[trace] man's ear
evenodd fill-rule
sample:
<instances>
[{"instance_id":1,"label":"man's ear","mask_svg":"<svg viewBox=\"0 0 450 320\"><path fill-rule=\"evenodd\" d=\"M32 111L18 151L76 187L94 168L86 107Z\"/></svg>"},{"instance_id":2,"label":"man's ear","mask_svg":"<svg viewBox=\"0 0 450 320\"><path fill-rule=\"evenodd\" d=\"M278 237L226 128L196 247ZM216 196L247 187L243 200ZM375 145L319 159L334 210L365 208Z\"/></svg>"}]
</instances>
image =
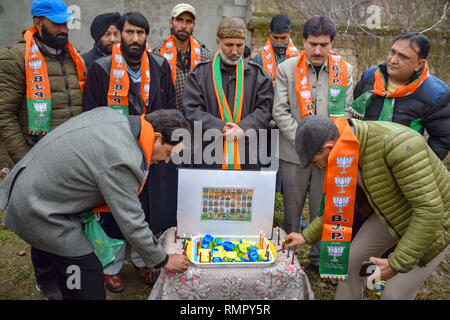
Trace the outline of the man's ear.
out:
<instances>
[{"instance_id":1,"label":"man's ear","mask_svg":"<svg viewBox=\"0 0 450 320\"><path fill-rule=\"evenodd\" d=\"M326 141L322 147L322 150L330 152L332 150L336 143L336 141L327 141L327 143Z\"/></svg>"},{"instance_id":2,"label":"man's ear","mask_svg":"<svg viewBox=\"0 0 450 320\"><path fill-rule=\"evenodd\" d=\"M424 59L420 59L418 62L418 64L416 68L413 70L416 72L420 70L424 65L426 60Z\"/></svg>"},{"instance_id":3,"label":"man's ear","mask_svg":"<svg viewBox=\"0 0 450 320\"><path fill-rule=\"evenodd\" d=\"M155 138L155 142L158 141L159 141L161 145L162 143L162 134L158 132L155 132L154 134Z\"/></svg>"},{"instance_id":4,"label":"man's ear","mask_svg":"<svg viewBox=\"0 0 450 320\"><path fill-rule=\"evenodd\" d=\"M289 38L291 38L292 32L292 30L289 30Z\"/></svg>"},{"instance_id":5,"label":"man's ear","mask_svg":"<svg viewBox=\"0 0 450 320\"><path fill-rule=\"evenodd\" d=\"M41 19L37 18L33 18L33 21L34 25L38 31L39 34L41 34L41 33L43 22Z\"/></svg>"},{"instance_id":6,"label":"man's ear","mask_svg":"<svg viewBox=\"0 0 450 320\"><path fill-rule=\"evenodd\" d=\"M220 39L216 37L216 43L218 48L220 49Z\"/></svg>"}]
</instances>

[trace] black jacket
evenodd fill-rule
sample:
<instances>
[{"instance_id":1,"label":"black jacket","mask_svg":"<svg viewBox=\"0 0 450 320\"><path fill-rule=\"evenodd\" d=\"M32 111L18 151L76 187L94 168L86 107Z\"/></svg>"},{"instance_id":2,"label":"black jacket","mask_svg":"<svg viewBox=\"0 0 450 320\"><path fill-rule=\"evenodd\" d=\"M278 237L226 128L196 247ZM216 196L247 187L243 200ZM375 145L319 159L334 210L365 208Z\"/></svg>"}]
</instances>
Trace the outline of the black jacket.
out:
<instances>
[{"instance_id":1,"label":"black jacket","mask_svg":"<svg viewBox=\"0 0 450 320\"><path fill-rule=\"evenodd\" d=\"M177 202L172 199L177 199L178 173L176 166L171 161L168 163L157 163L150 166L147 182L139 197L151 230L156 234L176 225L176 211ZM170 67L166 59L158 55L151 53L149 57L150 75L150 87L148 112L164 109L175 109L175 89L171 78ZM96 60L89 69L85 86L83 111L87 111L100 106L107 106L107 96L109 84L112 57L108 56ZM128 96L130 115L140 115L143 111L143 102L140 94L131 84ZM124 238L117 225L110 214L104 214L104 227L109 236L115 238Z\"/></svg>"},{"instance_id":2,"label":"black jacket","mask_svg":"<svg viewBox=\"0 0 450 320\"><path fill-rule=\"evenodd\" d=\"M428 79L412 94L399 98L395 98L394 112L392 121L410 127L412 123L419 125L421 135L426 130L429 135L428 143L430 147L441 160L446 157L450 149L450 91L448 85L436 77L429 75ZM364 72L361 79L357 84L354 90L354 97L355 99L365 92L373 89L375 78L374 76L378 66L387 80L387 75L386 66L384 62L382 65L372 67ZM365 113L364 120L378 120L383 106L384 98L375 94L372 104L367 107ZM416 80L422 69L412 76L411 81Z\"/></svg>"},{"instance_id":3,"label":"black jacket","mask_svg":"<svg viewBox=\"0 0 450 320\"><path fill-rule=\"evenodd\" d=\"M221 131L226 123L221 118L214 86L212 71L212 61L208 61L197 65L188 75L185 86L183 101L183 106L187 119L193 123L200 120L202 127L203 132L209 129L216 129ZM267 129L272 116L272 109L274 94L271 80L262 68L258 65L252 62L244 61L244 89L241 121L237 122L238 126L245 131L249 129ZM224 94L233 109L236 85L236 77L235 73L230 73L225 66L221 62L221 68ZM249 147L249 142L246 138L245 145L245 162L242 167L244 169L258 169L260 166L258 152L252 151ZM210 165L203 163L193 167L208 168L221 168L221 164ZM205 141L203 144L203 149L211 142Z\"/></svg>"},{"instance_id":4,"label":"black jacket","mask_svg":"<svg viewBox=\"0 0 450 320\"><path fill-rule=\"evenodd\" d=\"M82 55L83 58L85 63L86 69L88 69L94 61L102 57L104 57L108 55L106 54L100 50L100 48L95 44L93 48L89 51L83 54Z\"/></svg>"},{"instance_id":5,"label":"black jacket","mask_svg":"<svg viewBox=\"0 0 450 320\"><path fill-rule=\"evenodd\" d=\"M175 108L175 89L171 77L170 70L170 66L166 59L153 53L149 54L150 79L149 105L147 109L149 112L161 109ZM99 106L108 106L107 97L110 77L110 73L112 60L112 56L106 56L95 61L88 70L88 75L85 87L83 106L83 111L87 111ZM136 91L133 85L130 85L130 89L128 95L130 115L138 115L142 114L143 104L140 93Z\"/></svg>"}]
</instances>

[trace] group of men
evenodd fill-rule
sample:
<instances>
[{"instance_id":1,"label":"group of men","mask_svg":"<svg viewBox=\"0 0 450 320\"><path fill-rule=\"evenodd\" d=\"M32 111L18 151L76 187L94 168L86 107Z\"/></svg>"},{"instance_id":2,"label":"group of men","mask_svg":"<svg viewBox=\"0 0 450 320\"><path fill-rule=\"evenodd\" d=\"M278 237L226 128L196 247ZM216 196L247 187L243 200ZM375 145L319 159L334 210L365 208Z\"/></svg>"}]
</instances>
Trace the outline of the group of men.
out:
<instances>
[{"instance_id":1,"label":"group of men","mask_svg":"<svg viewBox=\"0 0 450 320\"><path fill-rule=\"evenodd\" d=\"M31 9L34 26L24 32L22 41L0 53L0 92L1 157L16 165L0 186L0 209L7 209L5 224L32 246L31 253L38 287L50 299L105 299L105 287L114 292L123 291L124 285L119 273L125 258L125 244L116 254L115 262L103 268L84 234L79 214L87 210L100 213L100 222L109 237L126 240L131 246L131 260L144 283L154 283L162 267L168 272L183 272L189 267L185 256L166 253L155 235L176 224L177 168L170 159L172 154L191 148L188 141L172 141L172 133L181 128L191 133L200 123L202 134L209 130L217 133L211 138L222 147L212 151L214 164L204 160L188 164L196 168L257 170L261 168L259 141L255 149L247 132L279 128L279 154L285 212L283 228L290 234L286 239L288 245L314 244L308 254L312 265L318 266L320 257L321 198L328 180L328 159L342 133L329 118L356 117L360 119L396 122L402 125L370 124L354 119L347 123L355 133L352 139L360 143L358 184L367 195L356 206L355 212L365 219L350 248L349 281L338 286L338 298L360 298L361 283L356 268L361 262L381 255L398 242L388 259L374 259L374 263L390 271L382 277L397 279L420 262L428 265L406 290L404 282L412 283L411 277L394 283L384 298L411 298L448 250L449 178L442 163L450 148L450 90L446 84L429 74L426 60L430 45L427 37L417 33L402 34L394 42L384 62L366 71L353 91L352 66L331 49L336 33L336 26L329 16L313 16L303 27L303 51L297 49L291 39L290 17L281 14L272 18L267 43L251 62L243 59L247 30L241 18L223 17L216 32L217 52L213 55L193 35L197 13L190 4L180 3L173 8L169 22L171 35L153 52L147 42L150 25L141 13L106 13L96 17L90 28L95 43L92 50L80 56L68 40L67 22L71 17L63 0L34 0ZM67 288L67 269L70 265L80 265L82 277L81 288ZM414 192L419 186L408 177L412 166L419 178L429 177L419 199ZM301 217L307 194L309 198L310 225L299 234ZM370 251L366 244L374 239L364 235L384 233L383 244ZM205 142L192 148L195 153L203 155L210 150ZM377 163L387 184L377 184L377 168L370 163ZM419 235L422 225L428 225L426 240ZM429 135L428 146L421 140L425 129ZM393 200L403 205L393 209Z\"/></svg>"}]
</instances>

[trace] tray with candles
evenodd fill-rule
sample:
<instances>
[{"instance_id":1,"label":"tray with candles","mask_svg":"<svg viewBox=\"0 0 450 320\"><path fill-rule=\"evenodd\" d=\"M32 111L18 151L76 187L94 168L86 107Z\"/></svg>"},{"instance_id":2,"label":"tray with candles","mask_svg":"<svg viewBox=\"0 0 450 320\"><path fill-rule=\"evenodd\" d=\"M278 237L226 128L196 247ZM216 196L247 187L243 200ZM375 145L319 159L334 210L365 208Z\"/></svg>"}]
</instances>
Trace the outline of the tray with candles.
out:
<instances>
[{"instance_id":1,"label":"tray with candles","mask_svg":"<svg viewBox=\"0 0 450 320\"><path fill-rule=\"evenodd\" d=\"M185 242L184 252L192 263L198 267L249 267L266 266L270 265L276 261L276 250L271 241L261 234L259 236L235 236L223 235L225 236L207 234L203 236L199 235L193 237Z\"/></svg>"}]
</instances>

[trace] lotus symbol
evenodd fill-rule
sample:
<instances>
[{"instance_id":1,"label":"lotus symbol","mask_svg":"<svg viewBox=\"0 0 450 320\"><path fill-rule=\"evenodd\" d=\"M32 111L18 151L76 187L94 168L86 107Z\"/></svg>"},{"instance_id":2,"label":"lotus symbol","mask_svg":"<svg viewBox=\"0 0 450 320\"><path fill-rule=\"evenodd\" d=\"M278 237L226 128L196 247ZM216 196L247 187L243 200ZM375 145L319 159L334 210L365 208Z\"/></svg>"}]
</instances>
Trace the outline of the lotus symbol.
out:
<instances>
[{"instance_id":1,"label":"lotus symbol","mask_svg":"<svg viewBox=\"0 0 450 320\"><path fill-rule=\"evenodd\" d=\"M343 193L345 192L343 189L343 188L348 187L351 181L352 176L348 176L344 177L335 177L335 183L337 187L341 188L341 190L337 192L339 193Z\"/></svg>"},{"instance_id":2,"label":"lotus symbol","mask_svg":"<svg viewBox=\"0 0 450 320\"><path fill-rule=\"evenodd\" d=\"M304 90L306 91L301 91L300 93L302 98L307 99L305 100L309 100L311 97L311 92L308 90Z\"/></svg>"},{"instance_id":3,"label":"lotus symbol","mask_svg":"<svg viewBox=\"0 0 450 320\"><path fill-rule=\"evenodd\" d=\"M125 70L115 69L113 69L113 75L116 79L116 82L119 82L119 78L120 79L124 76L125 72Z\"/></svg>"},{"instance_id":4,"label":"lotus symbol","mask_svg":"<svg viewBox=\"0 0 450 320\"><path fill-rule=\"evenodd\" d=\"M40 59L38 60L30 60L29 63L29 67L33 69L35 74L38 74L37 69L40 69L42 65L42 60Z\"/></svg>"},{"instance_id":5,"label":"lotus symbol","mask_svg":"<svg viewBox=\"0 0 450 320\"><path fill-rule=\"evenodd\" d=\"M117 67L119 68L121 67L121 63L123 63L123 56L120 54L115 54L115 59L117 62Z\"/></svg>"},{"instance_id":6,"label":"lotus symbol","mask_svg":"<svg viewBox=\"0 0 450 320\"><path fill-rule=\"evenodd\" d=\"M334 206L338 207L340 209L336 212L339 213L343 213L342 208L347 206L350 198L349 196L340 197L338 196L333 196L333 202Z\"/></svg>"},{"instance_id":7,"label":"lotus symbol","mask_svg":"<svg viewBox=\"0 0 450 320\"><path fill-rule=\"evenodd\" d=\"M332 88L331 90L330 88L330 93L333 98L334 103L335 102L337 97L339 96L341 90L340 89L336 89Z\"/></svg>"},{"instance_id":8,"label":"lotus symbol","mask_svg":"<svg viewBox=\"0 0 450 320\"><path fill-rule=\"evenodd\" d=\"M343 252L345 248L344 246L327 246L328 255L333 257L332 262L338 262L337 257L339 257L343 255Z\"/></svg>"},{"instance_id":9,"label":"lotus symbol","mask_svg":"<svg viewBox=\"0 0 450 320\"><path fill-rule=\"evenodd\" d=\"M345 168L350 167L353 161L353 156L348 156L350 157L337 157L336 160L338 167L340 167L343 169L340 173L340 174L344 174L348 172L345 171Z\"/></svg>"},{"instance_id":10,"label":"lotus symbol","mask_svg":"<svg viewBox=\"0 0 450 320\"><path fill-rule=\"evenodd\" d=\"M338 55L333 55L331 56L333 60L335 63L336 64L338 64L341 59L342 58Z\"/></svg>"},{"instance_id":11,"label":"lotus symbol","mask_svg":"<svg viewBox=\"0 0 450 320\"><path fill-rule=\"evenodd\" d=\"M36 54L39 50L38 46L35 44L33 44L30 48L30 53L32 53L32 57L35 58L37 58L37 55Z\"/></svg>"},{"instance_id":12,"label":"lotus symbol","mask_svg":"<svg viewBox=\"0 0 450 320\"><path fill-rule=\"evenodd\" d=\"M34 103L34 107L37 112L39 112L41 117L44 117L43 111L44 113L47 109L47 102L42 102L44 103Z\"/></svg>"},{"instance_id":13,"label":"lotus symbol","mask_svg":"<svg viewBox=\"0 0 450 320\"><path fill-rule=\"evenodd\" d=\"M306 85L308 81L307 77L305 75L300 83L301 86L302 84L302 88L306 89Z\"/></svg>"}]
</instances>

